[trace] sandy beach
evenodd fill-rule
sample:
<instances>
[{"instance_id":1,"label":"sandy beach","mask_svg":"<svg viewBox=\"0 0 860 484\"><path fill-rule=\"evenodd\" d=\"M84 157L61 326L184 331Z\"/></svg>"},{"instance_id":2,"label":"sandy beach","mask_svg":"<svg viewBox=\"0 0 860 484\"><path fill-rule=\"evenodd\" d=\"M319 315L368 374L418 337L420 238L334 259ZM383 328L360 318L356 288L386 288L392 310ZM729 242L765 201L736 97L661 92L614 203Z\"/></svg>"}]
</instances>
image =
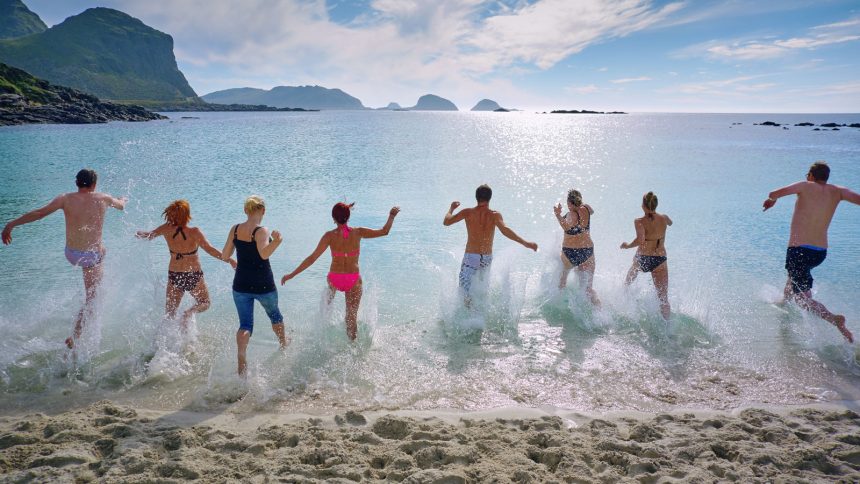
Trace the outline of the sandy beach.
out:
<instances>
[{"instance_id":1,"label":"sandy beach","mask_svg":"<svg viewBox=\"0 0 860 484\"><path fill-rule=\"evenodd\" d=\"M0 421L0 465L2 482L171 482L185 480L208 482L311 482L390 481L416 483L501 482L860 482L860 415L841 406L768 409L750 408L730 413L676 412L652 415L608 414L600 418L562 411L552 415L537 409L507 409L473 414L436 412L348 412L325 417L291 414L207 414L181 411L170 413L142 410L103 401L82 409L54 415L34 414L3 417Z\"/></svg>"}]
</instances>

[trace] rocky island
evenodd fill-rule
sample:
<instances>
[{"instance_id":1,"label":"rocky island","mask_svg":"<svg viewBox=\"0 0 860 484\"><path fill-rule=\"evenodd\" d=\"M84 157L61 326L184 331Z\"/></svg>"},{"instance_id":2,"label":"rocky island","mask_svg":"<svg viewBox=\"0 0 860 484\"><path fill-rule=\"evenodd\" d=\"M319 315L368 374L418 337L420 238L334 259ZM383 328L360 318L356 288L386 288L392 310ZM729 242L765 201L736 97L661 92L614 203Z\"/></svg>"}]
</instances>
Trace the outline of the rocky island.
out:
<instances>
[{"instance_id":1,"label":"rocky island","mask_svg":"<svg viewBox=\"0 0 860 484\"><path fill-rule=\"evenodd\" d=\"M457 106L452 102L442 97L431 94L426 94L419 98L415 106L408 108L408 110L421 111L458 111Z\"/></svg>"},{"instance_id":2,"label":"rocky island","mask_svg":"<svg viewBox=\"0 0 860 484\"><path fill-rule=\"evenodd\" d=\"M488 99L481 99L470 111L487 111L506 112L509 110L499 111L504 109L496 102L492 100Z\"/></svg>"},{"instance_id":3,"label":"rocky island","mask_svg":"<svg viewBox=\"0 0 860 484\"><path fill-rule=\"evenodd\" d=\"M214 104L265 105L277 108L300 108L306 110L360 110L365 108L360 100L339 89L319 86L277 86L269 90L248 87L242 88L236 88L213 92L202 96L203 101Z\"/></svg>"},{"instance_id":4,"label":"rocky island","mask_svg":"<svg viewBox=\"0 0 860 484\"><path fill-rule=\"evenodd\" d=\"M0 126L53 123L72 124L80 124L103 123L111 121L147 121L167 118L159 114L151 112L139 106L118 104L101 101L96 97L70 88L54 85L44 80L38 79L22 70L0 63Z\"/></svg>"},{"instance_id":5,"label":"rocky island","mask_svg":"<svg viewBox=\"0 0 860 484\"><path fill-rule=\"evenodd\" d=\"M586 110L553 110L550 114L628 114L625 112L616 111L606 112Z\"/></svg>"}]
</instances>

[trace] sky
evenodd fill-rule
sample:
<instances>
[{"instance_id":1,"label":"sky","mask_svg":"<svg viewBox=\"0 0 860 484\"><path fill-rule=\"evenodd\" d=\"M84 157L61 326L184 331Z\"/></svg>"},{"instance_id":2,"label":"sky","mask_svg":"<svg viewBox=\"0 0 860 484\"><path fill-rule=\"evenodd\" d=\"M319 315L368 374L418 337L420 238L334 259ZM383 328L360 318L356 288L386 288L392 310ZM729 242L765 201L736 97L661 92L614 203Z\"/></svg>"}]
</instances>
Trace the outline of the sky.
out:
<instances>
[{"instance_id":1,"label":"sky","mask_svg":"<svg viewBox=\"0 0 860 484\"><path fill-rule=\"evenodd\" d=\"M433 93L451 100L463 111L487 97L506 107L534 110L563 109L619 110L637 112L860 112L860 0L775 1L701 0L125 0L23 0L50 26L95 5L116 8L173 37L178 65L198 95L234 87L270 88L279 85L316 85L342 89L372 108L394 102L411 107L422 94Z\"/></svg>"}]
</instances>

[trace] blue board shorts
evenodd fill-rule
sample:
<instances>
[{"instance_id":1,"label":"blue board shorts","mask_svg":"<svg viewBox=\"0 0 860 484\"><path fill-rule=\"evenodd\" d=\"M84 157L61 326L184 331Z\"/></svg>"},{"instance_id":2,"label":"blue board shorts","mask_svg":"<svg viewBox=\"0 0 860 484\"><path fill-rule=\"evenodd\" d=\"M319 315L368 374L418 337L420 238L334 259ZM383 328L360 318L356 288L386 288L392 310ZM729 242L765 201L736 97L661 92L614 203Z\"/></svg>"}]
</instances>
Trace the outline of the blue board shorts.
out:
<instances>
[{"instance_id":1,"label":"blue board shorts","mask_svg":"<svg viewBox=\"0 0 860 484\"><path fill-rule=\"evenodd\" d=\"M254 300L259 301L270 320L272 325L283 324L284 319L278 307L278 295L277 290L260 294L240 292L233 290L233 297L239 317L240 329L253 333L254 313Z\"/></svg>"},{"instance_id":2,"label":"blue board shorts","mask_svg":"<svg viewBox=\"0 0 860 484\"><path fill-rule=\"evenodd\" d=\"M84 251L65 247L65 256L70 264L74 266L79 266L83 268L92 268L102 262L103 258L103 254L98 251Z\"/></svg>"},{"instance_id":3,"label":"blue board shorts","mask_svg":"<svg viewBox=\"0 0 860 484\"><path fill-rule=\"evenodd\" d=\"M795 294L807 292L813 287L814 280L811 274L811 270L821 264L825 260L827 253L827 249L819 247L807 245L802 246L788 247L786 257L785 267L788 272L788 276L792 286L792 292Z\"/></svg>"}]
</instances>

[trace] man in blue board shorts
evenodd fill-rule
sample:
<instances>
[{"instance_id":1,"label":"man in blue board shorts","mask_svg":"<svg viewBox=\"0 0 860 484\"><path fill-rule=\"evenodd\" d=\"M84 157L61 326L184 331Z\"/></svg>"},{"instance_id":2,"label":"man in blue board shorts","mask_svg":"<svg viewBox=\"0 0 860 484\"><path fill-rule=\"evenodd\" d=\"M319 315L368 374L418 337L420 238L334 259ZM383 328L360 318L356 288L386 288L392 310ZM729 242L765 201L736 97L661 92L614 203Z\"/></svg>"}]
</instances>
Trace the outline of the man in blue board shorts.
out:
<instances>
[{"instance_id":1,"label":"man in blue board shorts","mask_svg":"<svg viewBox=\"0 0 860 484\"><path fill-rule=\"evenodd\" d=\"M764 211L773 207L779 198L792 194L797 195L791 226L785 266L788 273L788 278L784 292L784 303L793 300L802 308L809 311L836 326L849 342L853 342L853 336L846 326L844 316L831 313L823 304L813 299L811 293L813 282L811 271L826 259L828 243L827 234L829 226L838 204L843 200L860 205L860 195L846 188L827 183L830 172L829 166L823 161L817 161L811 165L805 180L773 191L763 203Z\"/></svg>"}]
</instances>

